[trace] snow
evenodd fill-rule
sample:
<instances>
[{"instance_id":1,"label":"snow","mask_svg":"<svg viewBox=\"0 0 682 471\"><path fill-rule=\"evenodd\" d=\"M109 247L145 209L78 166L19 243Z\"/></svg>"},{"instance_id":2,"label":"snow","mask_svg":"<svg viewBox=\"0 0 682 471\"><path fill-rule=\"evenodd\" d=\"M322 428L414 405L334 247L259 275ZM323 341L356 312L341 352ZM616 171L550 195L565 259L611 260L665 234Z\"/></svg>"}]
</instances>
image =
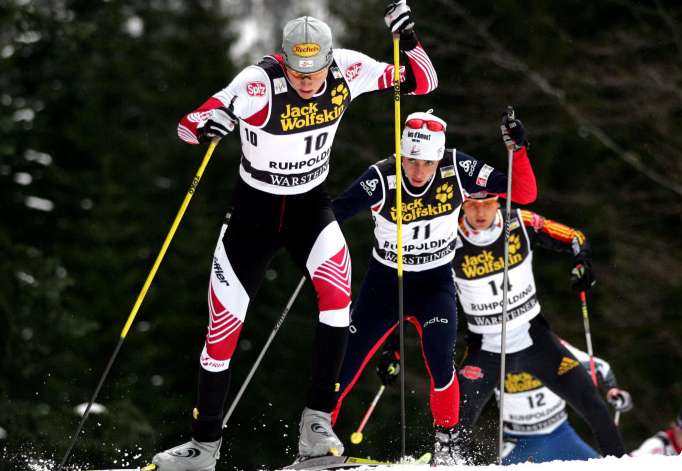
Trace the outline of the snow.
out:
<instances>
[{"instance_id":1,"label":"snow","mask_svg":"<svg viewBox=\"0 0 682 471\"><path fill-rule=\"evenodd\" d=\"M436 467L441 471L575 471L578 467L580 471L682 471L682 456L671 456L649 455L645 456L616 458L610 457L585 461L555 461L543 463L527 463L505 466L492 465L482 466L464 466ZM404 465L380 466L363 466L352 469L359 471L426 471L432 469L428 464L412 465ZM49 459L27 458L26 463L28 471L52 471L56 466L56 461ZM223 461L218 463L216 471L226 471L232 469L228 462ZM111 468L130 466L127 454L125 459L112 465ZM138 459L141 455L137 453L133 458ZM140 470L132 466L129 470ZM90 469L80 467L77 469Z\"/></svg>"},{"instance_id":2,"label":"snow","mask_svg":"<svg viewBox=\"0 0 682 471\"><path fill-rule=\"evenodd\" d=\"M682 471L682 456L652 456L626 457L618 458L610 457L585 461L555 461L543 463L527 463L504 466L495 465L479 466L463 466L437 467L438 470L449 471L574 471L578 468L583 471ZM361 470L388 471L424 471L429 465L398 465L394 466L360 467L355 469Z\"/></svg>"}]
</instances>

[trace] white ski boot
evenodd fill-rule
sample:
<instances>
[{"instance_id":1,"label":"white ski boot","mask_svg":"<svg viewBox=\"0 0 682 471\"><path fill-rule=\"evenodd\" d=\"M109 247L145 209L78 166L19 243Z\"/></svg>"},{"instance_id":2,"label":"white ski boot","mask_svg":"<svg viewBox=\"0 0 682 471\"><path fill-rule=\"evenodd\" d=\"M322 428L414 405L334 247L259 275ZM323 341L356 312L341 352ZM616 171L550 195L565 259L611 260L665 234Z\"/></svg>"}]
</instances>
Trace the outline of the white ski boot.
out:
<instances>
[{"instance_id":1,"label":"white ski boot","mask_svg":"<svg viewBox=\"0 0 682 471\"><path fill-rule=\"evenodd\" d=\"M447 429L436 426L435 435L435 441L433 457L431 462L432 466L451 466L455 465L466 464L466 460L462 456L462 451L458 433L453 429Z\"/></svg>"},{"instance_id":2,"label":"white ski boot","mask_svg":"<svg viewBox=\"0 0 682 471\"><path fill-rule=\"evenodd\" d=\"M157 471L214 471L216 466L216 462L219 457L219 451L221 444L221 440L210 442L200 442L193 439L191 441L156 454L151 462L157 466Z\"/></svg>"},{"instance_id":3,"label":"white ski boot","mask_svg":"<svg viewBox=\"0 0 682 471\"><path fill-rule=\"evenodd\" d=\"M331 414L316 410L313 410L306 407L302 413L299 429L300 433L299 442L299 455L297 460L302 460L312 457L328 455L342 455L344 451L344 447L342 443L333 431L331 423Z\"/></svg>"}]
</instances>

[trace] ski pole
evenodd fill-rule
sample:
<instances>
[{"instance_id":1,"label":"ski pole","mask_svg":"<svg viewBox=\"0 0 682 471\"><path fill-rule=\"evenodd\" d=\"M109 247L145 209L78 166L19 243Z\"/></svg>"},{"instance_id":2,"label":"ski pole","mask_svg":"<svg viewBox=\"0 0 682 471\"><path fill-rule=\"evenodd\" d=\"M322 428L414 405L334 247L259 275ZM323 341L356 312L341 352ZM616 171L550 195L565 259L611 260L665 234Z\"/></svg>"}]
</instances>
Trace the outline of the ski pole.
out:
<instances>
[{"instance_id":1,"label":"ski pole","mask_svg":"<svg viewBox=\"0 0 682 471\"><path fill-rule=\"evenodd\" d=\"M213 139L210 144L196 173L192 181L185 197L178 211L153 265L133 306L126 322L122 330L117 344L111 356L81 419L79 424L67 450L56 470L61 471L63 467L66 463L72 450L78 439L83 426L89 415L90 410L98 395L108 375L132 324L163 259L196 189L207 165L220 139Z\"/></svg>"},{"instance_id":2,"label":"ski pole","mask_svg":"<svg viewBox=\"0 0 682 471\"><path fill-rule=\"evenodd\" d=\"M362 432L373 412L377 404L385 390L385 385L382 384L375 396L372 402L366 412L358 428L351 436L351 442L354 444L358 444L362 441L363 437L363 433Z\"/></svg>"},{"instance_id":3,"label":"ski pole","mask_svg":"<svg viewBox=\"0 0 682 471\"><path fill-rule=\"evenodd\" d=\"M401 147L400 142L401 132L400 99L400 67L399 44L400 37L399 33L393 33L394 82L394 120L395 142L396 176L396 205L397 219L396 223L397 229L397 261L398 295L400 360L401 436L401 459L406 456L406 425L405 402L405 379L404 356L404 333L403 258L402 235L402 192Z\"/></svg>"},{"instance_id":4,"label":"ski pole","mask_svg":"<svg viewBox=\"0 0 682 471\"><path fill-rule=\"evenodd\" d=\"M228 421L247 387L260 364L265 354L278 331L282 325L288 313L299 293L305 281L305 277L302 277L286 305L280 317L276 323L271 333L250 371L232 402L223 420L222 428L225 428Z\"/></svg>"},{"instance_id":5,"label":"ski pole","mask_svg":"<svg viewBox=\"0 0 682 471\"><path fill-rule=\"evenodd\" d=\"M509 246L512 191L512 177L514 145L513 142L507 145L508 157L508 165L506 203L506 211L504 225L504 262L503 285L503 298L502 303L503 309L501 321L501 341L500 364L500 392L499 413L498 436L498 456L499 464L502 465L504 443L503 439L505 379L506 373L506 323L508 294L509 284L508 278L509 264ZM514 110L512 106L508 106L506 112L509 120L515 120L515 115Z\"/></svg>"},{"instance_id":6,"label":"ski pole","mask_svg":"<svg viewBox=\"0 0 682 471\"><path fill-rule=\"evenodd\" d=\"M580 291L579 296L580 294L581 307L587 347L589 357L590 371L591 377L594 384L596 387L598 384L596 372L596 367L594 358L593 351L587 305L586 300L586 291Z\"/></svg>"},{"instance_id":7,"label":"ski pole","mask_svg":"<svg viewBox=\"0 0 682 471\"><path fill-rule=\"evenodd\" d=\"M617 427L619 426L619 423L621 412L620 410L616 410L614 416L614 422Z\"/></svg>"}]
</instances>

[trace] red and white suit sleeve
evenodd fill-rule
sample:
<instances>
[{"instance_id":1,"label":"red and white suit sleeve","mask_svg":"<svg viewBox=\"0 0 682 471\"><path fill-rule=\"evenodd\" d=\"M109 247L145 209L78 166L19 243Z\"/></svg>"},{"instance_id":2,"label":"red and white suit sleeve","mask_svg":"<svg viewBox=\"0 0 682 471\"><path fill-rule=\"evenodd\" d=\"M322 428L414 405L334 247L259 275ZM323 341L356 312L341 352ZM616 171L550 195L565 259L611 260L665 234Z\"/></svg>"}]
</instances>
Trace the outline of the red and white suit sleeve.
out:
<instances>
[{"instance_id":1,"label":"red and white suit sleeve","mask_svg":"<svg viewBox=\"0 0 682 471\"><path fill-rule=\"evenodd\" d=\"M527 153L526 147L524 146L514 152L512 167L512 201L519 204L529 204L535 201L537 197L537 185L535 176L529 159ZM506 199L506 193L501 193L500 196Z\"/></svg>"},{"instance_id":2,"label":"red and white suit sleeve","mask_svg":"<svg viewBox=\"0 0 682 471\"><path fill-rule=\"evenodd\" d=\"M221 107L228 107L232 102L234 114L242 120L249 121L258 120L265 109L266 115L271 94L270 82L264 70L256 66L249 66L240 72L230 83L227 87L212 96L199 107L181 118L177 128L178 137L189 144L198 144L197 126L207 118L207 111Z\"/></svg>"},{"instance_id":3,"label":"red and white suit sleeve","mask_svg":"<svg viewBox=\"0 0 682 471\"><path fill-rule=\"evenodd\" d=\"M349 86L352 99L364 93L392 88L394 68L392 64L378 61L362 53L346 49L334 49L334 57ZM405 52L408 58L408 66L411 70L416 82L416 88L409 94L416 95L426 94L434 90L438 84L437 74L430 59L419 43L415 48ZM406 71L405 66L400 66L401 82L405 80Z\"/></svg>"}]
</instances>

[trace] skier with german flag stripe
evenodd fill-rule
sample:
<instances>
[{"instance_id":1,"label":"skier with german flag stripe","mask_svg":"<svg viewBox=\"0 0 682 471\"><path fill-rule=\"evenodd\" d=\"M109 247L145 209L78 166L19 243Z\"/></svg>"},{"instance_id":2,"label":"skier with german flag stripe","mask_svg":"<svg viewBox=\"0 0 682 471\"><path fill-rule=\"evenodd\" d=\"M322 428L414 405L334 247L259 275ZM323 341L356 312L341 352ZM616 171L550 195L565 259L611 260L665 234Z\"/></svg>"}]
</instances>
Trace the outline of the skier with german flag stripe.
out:
<instances>
[{"instance_id":1,"label":"skier with german flag stripe","mask_svg":"<svg viewBox=\"0 0 682 471\"><path fill-rule=\"evenodd\" d=\"M545 218L528 210L514 209L510 217L508 287L506 319L506 372L525 371L537 378L578 412L589 423L603 455L621 456L625 454L623 442L618 429L611 418L606 404L593 384L587 372L553 332L542 314L536 290L532 264L535 244L550 250L572 253L575 265L571 273L572 288L584 292L594 284L589 244L583 232ZM468 349L459 372L460 396L460 420L456 427L463 449L472 452L470 444L471 432L483 408L499 385L501 342L501 322L503 310L504 234L505 213L498 203L497 196L486 192L478 192L467 197L463 204L464 215L459 220L457 249L453 264L457 291L468 326ZM537 417L539 423L544 417Z\"/></svg>"},{"instance_id":2,"label":"skier with german flag stripe","mask_svg":"<svg viewBox=\"0 0 682 471\"><path fill-rule=\"evenodd\" d=\"M456 465L460 459L453 430L458 420L459 392L454 362L457 331L457 314L455 289L451 266L455 253L458 217L465 194L484 190L501 194L506 191L508 178L504 173L458 149L446 148L446 122L429 111L408 114L402 134L402 236L404 273L403 278L405 320L414 326L421 340L423 357L430 380L429 403L434 423L433 465ZM374 244L368 269L358 296L353 303L348 347L340 372L338 402L332 415L335 421L344 400L352 390L371 358L385 342L389 354L382 354L377 371L386 385L397 376L399 363L396 344L389 338L398 326L397 235L397 187L395 171L395 155L370 166L350 187L333 201L334 212L339 221L344 221L361 211L370 210L374 223ZM510 138L516 145L512 170L512 191L516 204L528 204L535 200L537 193L536 181L525 145L525 131L521 122L504 114L501 128L503 141Z\"/></svg>"}]
</instances>

